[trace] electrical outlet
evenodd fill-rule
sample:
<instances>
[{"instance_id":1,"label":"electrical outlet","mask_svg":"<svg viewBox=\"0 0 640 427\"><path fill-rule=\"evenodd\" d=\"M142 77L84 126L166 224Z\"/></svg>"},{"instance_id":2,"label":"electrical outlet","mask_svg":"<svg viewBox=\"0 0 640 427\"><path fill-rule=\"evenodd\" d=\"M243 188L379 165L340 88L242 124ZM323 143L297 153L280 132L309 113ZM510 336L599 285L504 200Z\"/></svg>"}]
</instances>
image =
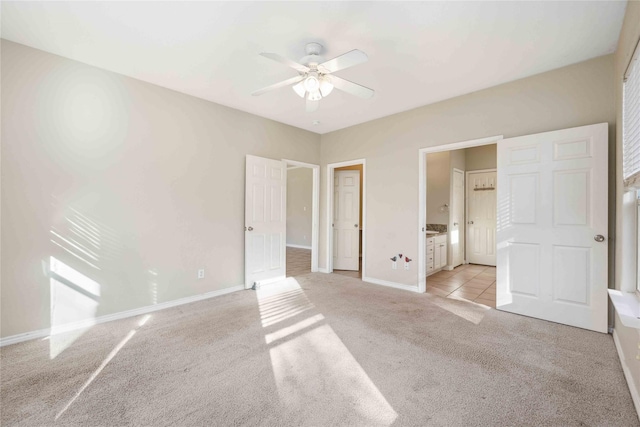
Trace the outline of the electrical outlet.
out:
<instances>
[{"instance_id":1,"label":"electrical outlet","mask_svg":"<svg viewBox=\"0 0 640 427\"><path fill-rule=\"evenodd\" d=\"M397 270L397 262L393 261L392 264L392 268L393 270Z\"/></svg>"},{"instance_id":2,"label":"electrical outlet","mask_svg":"<svg viewBox=\"0 0 640 427\"><path fill-rule=\"evenodd\" d=\"M404 265L404 269L406 270L410 270L410 269L409 265L410 266L409 262L405 262Z\"/></svg>"},{"instance_id":3,"label":"electrical outlet","mask_svg":"<svg viewBox=\"0 0 640 427\"><path fill-rule=\"evenodd\" d=\"M199 279L203 279L205 276L205 270L203 269L199 269L197 273L197 278Z\"/></svg>"}]
</instances>

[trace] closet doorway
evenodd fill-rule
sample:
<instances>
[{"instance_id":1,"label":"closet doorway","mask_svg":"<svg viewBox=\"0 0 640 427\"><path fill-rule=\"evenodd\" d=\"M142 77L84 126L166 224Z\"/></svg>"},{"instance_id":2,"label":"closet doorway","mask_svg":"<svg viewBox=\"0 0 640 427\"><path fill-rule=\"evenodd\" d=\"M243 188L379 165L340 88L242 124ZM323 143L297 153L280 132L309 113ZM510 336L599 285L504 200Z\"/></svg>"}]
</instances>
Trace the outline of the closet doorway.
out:
<instances>
[{"instance_id":1,"label":"closet doorway","mask_svg":"<svg viewBox=\"0 0 640 427\"><path fill-rule=\"evenodd\" d=\"M364 270L366 206L365 193L366 178L365 159L351 161L331 164L327 165L328 184L327 188L332 190L327 192L328 200L328 250L327 257L329 266L328 272L362 279Z\"/></svg>"}]
</instances>

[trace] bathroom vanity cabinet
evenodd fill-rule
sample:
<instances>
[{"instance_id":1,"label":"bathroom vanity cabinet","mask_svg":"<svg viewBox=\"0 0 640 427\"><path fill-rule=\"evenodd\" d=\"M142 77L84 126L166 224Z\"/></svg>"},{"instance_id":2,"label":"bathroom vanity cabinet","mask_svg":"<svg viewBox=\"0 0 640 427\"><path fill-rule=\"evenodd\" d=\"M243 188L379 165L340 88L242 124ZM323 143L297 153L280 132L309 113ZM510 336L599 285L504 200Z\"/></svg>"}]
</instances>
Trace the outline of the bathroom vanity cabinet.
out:
<instances>
[{"instance_id":1,"label":"bathroom vanity cabinet","mask_svg":"<svg viewBox=\"0 0 640 427\"><path fill-rule=\"evenodd\" d=\"M447 233L442 233L434 236L427 236L426 241L426 274L429 275L434 273L440 270L447 265Z\"/></svg>"}]
</instances>

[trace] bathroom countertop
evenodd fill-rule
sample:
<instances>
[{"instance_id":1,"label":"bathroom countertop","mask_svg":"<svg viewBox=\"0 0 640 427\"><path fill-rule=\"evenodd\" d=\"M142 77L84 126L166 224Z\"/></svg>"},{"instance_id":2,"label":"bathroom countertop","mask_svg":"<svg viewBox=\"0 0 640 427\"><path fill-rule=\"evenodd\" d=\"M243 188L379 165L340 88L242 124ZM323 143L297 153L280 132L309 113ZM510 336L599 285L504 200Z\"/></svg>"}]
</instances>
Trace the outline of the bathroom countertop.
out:
<instances>
[{"instance_id":1,"label":"bathroom countertop","mask_svg":"<svg viewBox=\"0 0 640 427\"><path fill-rule=\"evenodd\" d=\"M447 232L439 232L435 234L430 233L426 233L427 238L431 237L435 237L440 236L447 235Z\"/></svg>"}]
</instances>

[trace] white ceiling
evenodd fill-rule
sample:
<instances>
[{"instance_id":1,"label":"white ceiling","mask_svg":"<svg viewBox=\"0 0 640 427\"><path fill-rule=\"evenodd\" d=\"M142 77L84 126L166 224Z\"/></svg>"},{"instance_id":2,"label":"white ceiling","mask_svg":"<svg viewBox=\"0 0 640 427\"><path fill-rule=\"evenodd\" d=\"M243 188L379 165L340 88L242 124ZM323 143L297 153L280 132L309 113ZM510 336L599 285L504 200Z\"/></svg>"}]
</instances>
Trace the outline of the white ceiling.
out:
<instances>
[{"instance_id":1,"label":"white ceiling","mask_svg":"<svg viewBox=\"0 0 640 427\"><path fill-rule=\"evenodd\" d=\"M3 38L317 133L325 133L592 58L614 52L623 20L626 2L610 1L573 2L199 2L12 2L2 1L1 33ZM321 103L318 111L306 114L303 101L288 87L256 97L250 95L255 90L296 75L295 71L258 55L262 52L274 52L298 61L304 54L304 44L316 40L325 46L324 57L329 59L356 48L368 53L369 62L335 74L377 90L373 99L363 100L336 90Z\"/></svg>"}]
</instances>

